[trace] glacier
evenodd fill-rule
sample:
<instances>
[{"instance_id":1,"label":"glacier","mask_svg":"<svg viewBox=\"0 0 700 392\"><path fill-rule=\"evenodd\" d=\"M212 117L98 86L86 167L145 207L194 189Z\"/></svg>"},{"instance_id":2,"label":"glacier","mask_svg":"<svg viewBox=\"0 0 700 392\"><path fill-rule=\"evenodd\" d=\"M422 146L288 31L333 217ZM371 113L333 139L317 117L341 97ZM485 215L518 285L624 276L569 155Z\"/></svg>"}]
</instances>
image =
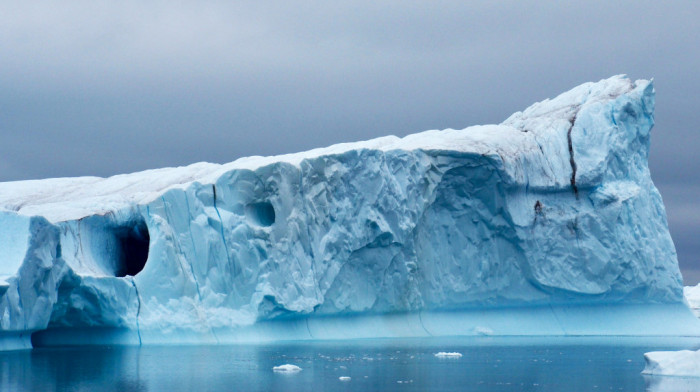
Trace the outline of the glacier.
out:
<instances>
[{"instance_id":1,"label":"glacier","mask_svg":"<svg viewBox=\"0 0 700 392\"><path fill-rule=\"evenodd\" d=\"M0 183L0 349L69 344L100 344L227 343L289 339L333 339L406 336L488 335L700 335L700 323L684 304L681 278L662 200L649 175L648 158L655 99L653 82L617 76L594 83L587 83L512 115L501 124L422 132L401 138L392 136L280 156L243 158L227 164L203 163L108 177L61 178Z\"/></svg>"}]
</instances>

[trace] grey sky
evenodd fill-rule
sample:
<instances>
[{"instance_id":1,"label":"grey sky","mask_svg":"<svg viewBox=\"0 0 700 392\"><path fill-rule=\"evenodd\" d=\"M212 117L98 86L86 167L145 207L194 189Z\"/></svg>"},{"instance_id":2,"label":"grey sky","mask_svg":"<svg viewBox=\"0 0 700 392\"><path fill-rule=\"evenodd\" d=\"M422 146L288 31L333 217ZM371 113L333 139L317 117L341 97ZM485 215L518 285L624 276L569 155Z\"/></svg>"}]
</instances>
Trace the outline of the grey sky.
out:
<instances>
[{"instance_id":1,"label":"grey sky","mask_svg":"<svg viewBox=\"0 0 700 392\"><path fill-rule=\"evenodd\" d=\"M651 152L652 176L665 199L671 228L687 285L700 281L700 207L700 154L695 152L700 143L700 76L700 1L536 2L368 2L226 2L106 1L27 2L0 6L0 181L63 176L96 175L104 176L158 167L183 165L198 161L227 162L242 156L279 154L388 134L403 135L421 130L500 122L513 112L586 82L625 72L633 78L656 78L657 112Z\"/></svg>"}]
</instances>

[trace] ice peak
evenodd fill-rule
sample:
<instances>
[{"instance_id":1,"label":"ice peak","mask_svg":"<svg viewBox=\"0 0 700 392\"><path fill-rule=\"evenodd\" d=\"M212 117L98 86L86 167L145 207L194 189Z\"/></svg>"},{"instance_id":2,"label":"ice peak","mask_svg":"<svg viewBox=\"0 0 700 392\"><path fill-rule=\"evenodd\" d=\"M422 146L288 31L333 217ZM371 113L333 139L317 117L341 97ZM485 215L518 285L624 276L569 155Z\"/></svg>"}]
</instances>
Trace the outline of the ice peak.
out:
<instances>
[{"instance_id":1,"label":"ice peak","mask_svg":"<svg viewBox=\"0 0 700 392\"><path fill-rule=\"evenodd\" d=\"M638 89L646 95L651 95L653 100L653 82L649 80L641 80L633 81L624 74L620 74L597 82L587 82L580 85L551 99L546 99L530 106L524 110L515 113L503 122L504 125L510 125L522 130L534 129L538 128L532 122L538 122L545 118L551 121L559 120L566 121L571 121L582 107L596 103L614 100L622 95Z\"/></svg>"}]
</instances>

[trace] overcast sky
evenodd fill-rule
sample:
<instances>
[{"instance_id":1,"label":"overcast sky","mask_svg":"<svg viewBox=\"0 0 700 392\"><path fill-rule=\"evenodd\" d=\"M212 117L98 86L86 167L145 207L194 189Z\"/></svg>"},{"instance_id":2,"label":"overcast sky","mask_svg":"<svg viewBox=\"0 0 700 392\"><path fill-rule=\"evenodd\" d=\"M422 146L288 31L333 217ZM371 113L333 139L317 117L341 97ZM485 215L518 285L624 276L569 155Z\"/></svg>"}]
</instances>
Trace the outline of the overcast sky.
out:
<instances>
[{"instance_id":1,"label":"overcast sky","mask_svg":"<svg viewBox=\"0 0 700 392\"><path fill-rule=\"evenodd\" d=\"M554 96L584 82L624 73L635 79L655 77L657 108L650 161L653 178L664 198L686 285L700 281L700 207L700 162L698 125L700 121L700 1L533 2L519 1L449 2L377 1L329 2L273 2L89 1L21 1L0 4L0 181L87 175L106 176L158 167L183 165L199 161L228 162L242 156L279 154L390 134L403 135L428 129L457 128L486 123L497 123L534 102Z\"/></svg>"}]
</instances>

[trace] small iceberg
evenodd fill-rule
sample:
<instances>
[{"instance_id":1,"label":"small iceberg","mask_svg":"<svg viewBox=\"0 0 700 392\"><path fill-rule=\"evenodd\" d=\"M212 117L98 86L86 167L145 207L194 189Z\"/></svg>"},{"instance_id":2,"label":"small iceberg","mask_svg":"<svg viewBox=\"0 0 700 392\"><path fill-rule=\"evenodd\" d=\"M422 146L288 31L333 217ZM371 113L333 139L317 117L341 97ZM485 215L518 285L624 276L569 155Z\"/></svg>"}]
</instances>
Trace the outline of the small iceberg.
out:
<instances>
[{"instance_id":1,"label":"small iceberg","mask_svg":"<svg viewBox=\"0 0 700 392\"><path fill-rule=\"evenodd\" d=\"M339 377L339 380L343 382L347 382L351 381L351 377L347 376L343 376Z\"/></svg>"},{"instance_id":2,"label":"small iceberg","mask_svg":"<svg viewBox=\"0 0 700 392\"><path fill-rule=\"evenodd\" d=\"M644 375L644 378L646 386L646 391L651 392L668 392L691 391L700 391L700 378L696 377L670 377L666 376Z\"/></svg>"},{"instance_id":3,"label":"small iceberg","mask_svg":"<svg viewBox=\"0 0 700 392\"><path fill-rule=\"evenodd\" d=\"M439 352L433 355L436 357L441 358L461 358L463 355L461 353L457 352Z\"/></svg>"},{"instance_id":4,"label":"small iceberg","mask_svg":"<svg viewBox=\"0 0 700 392\"><path fill-rule=\"evenodd\" d=\"M700 378L700 351L683 350L681 351L667 351L651 352L644 354L646 365L642 373L649 375L678 376L676 377L696 377Z\"/></svg>"},{"instance_id":5,"label":"small iceberg","mask_svg":"<svg viewBox=\"0 0 700 392\"><path fill-rule=\"evenodd\" d=\"M474 328L474 334L482 336L489 336L494 335L494 331L490 328L481 326L478 326Z\"/></svg>"},{"instance_id":6,"label":"small iceberg","mask_svg":"<svg viewBox=\"0 0 700 392\"><path fill-rule=\"evenodd\" d=\"M273 367L273 371L275 372L282 373L295 373L300 371L303 369L298 366L291 364L286 364L282 365Z\"/></svg>"}]
</instances>

